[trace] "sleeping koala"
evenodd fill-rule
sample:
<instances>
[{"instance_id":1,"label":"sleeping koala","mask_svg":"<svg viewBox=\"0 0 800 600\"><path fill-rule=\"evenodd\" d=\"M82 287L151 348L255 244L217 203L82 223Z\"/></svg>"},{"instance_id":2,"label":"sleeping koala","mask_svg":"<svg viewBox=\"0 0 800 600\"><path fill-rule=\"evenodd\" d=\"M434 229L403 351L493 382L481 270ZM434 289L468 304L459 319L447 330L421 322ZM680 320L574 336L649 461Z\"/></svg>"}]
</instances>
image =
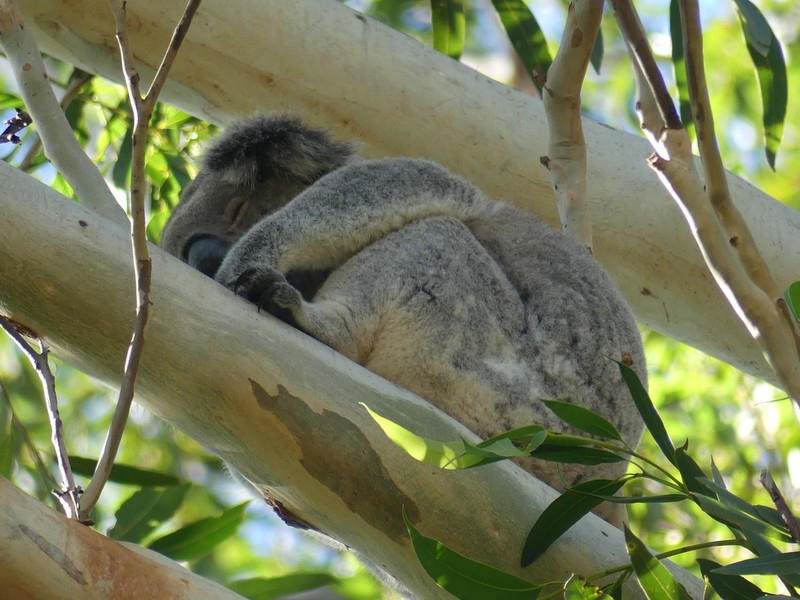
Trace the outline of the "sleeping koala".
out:
<instances>
[{"instance_id":1,"label":"sleeping koala","mask_svg":"<svg viewBox=\"0 0 800 600\"><path fill-rule=\"evenodd\" d=\"M490 200L472 184L430 161L404 158L357 160L351 147L288 117L254 116L229 128L209 149L198 177L188 188L165 228L162 243L165 249L241 295L369 369L423 397L484 438L534 422L548 428L569 431L541 402L544 398L568 401L601 413L617 427L628 444L636 446L643 426L613 359L632 358L637 375L646 383L645 362L640 337L630 311L609 277L585 248L514 207ZM527 458L524 467L558 490L589 478L620 476L626 465L561 465ZM621 513L611 506L603 515L619 525Z\"/></svg>"}]
</instances>

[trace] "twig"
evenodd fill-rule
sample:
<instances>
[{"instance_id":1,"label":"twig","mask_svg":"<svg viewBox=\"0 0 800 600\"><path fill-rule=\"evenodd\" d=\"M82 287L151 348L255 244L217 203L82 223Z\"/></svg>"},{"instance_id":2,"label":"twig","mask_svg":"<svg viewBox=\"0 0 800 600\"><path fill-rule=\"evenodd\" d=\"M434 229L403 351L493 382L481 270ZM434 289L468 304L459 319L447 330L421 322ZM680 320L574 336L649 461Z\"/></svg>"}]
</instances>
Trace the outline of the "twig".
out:
<instances>
[{"instance_id":1,"label":"twig","mask_svg":"<svg viewBox=\"0 0 800 600\"><path fill-rule=\"evenodd\" d=\"M148 322L150 302L150 285L152 266L147 245L145 214L145 155L149 124L157 98L201 0L190 0L174 33L160 66L146 95L142 97L140 93L140 79L134 65L127 27L125 0L108 0L114 15L117 39L121 56L121 61L133 115L131 195L131 231L136 289L136 322L126 357L123 378L112 423L94 473L84 495L81 511L82 516L87 517L95 505L111 471L133 399L135 381L143 351L146 327Z\"/></svg>"},{"instance_id":2,"label":"twig","mask_svg":"<svg viewBox=\"0 0 800 600\"><path fill-rule=\"evenodd\" d=\"M78 518L79 513L81 488L75 484L64 441L62 422L59 414L55 381L49 366L48 358L49 352L43 342L39 340L40 349L38 353L17 331L9 320L4 316L0 315L0 326L12 339L19 348L28 358L39 376L42 385L46 408L51 427L51 438L60 475L61 488L52 492L60 502L65 513L70 518Z\"/></svg>"},{"instance_id":3,"label":"twig","mask_svg":"<svg viewBox=\"0 0 800 600\"><path fill-rule=\"evenodd\" d=\"M761 474L760 479L761 483L767 491L781 516L795 542L800 544L800 523L794 515L785 500L772 476L768 470L764 469Z\"/></svg>"},{"instance_id":4,"label":"twig","mask_svg":"<svg viewBox=\"0 0 800 600\"><path fill-rule=\"evenodd\" d=\"M48 157L61 175L67 180L83 203L106 218L118 223L124 222L125 214L114 198L101 174L77 142L69 124L54 94L38 48L15 0L0 0L0 43L10 63L28 111L37 127Z\"/></svg>"},{"instance_id":5,"label":"twig","mask_svg":"<svg viewBox=\"0 0 800 600\"><path fill-rule=\"evenodd\" d=\"M549 170L552 186L557 199L560 218L564 231L592 251L592 225L588 210L586 149L581 122L580 105L580 92L602 17L604 0L575 0L569 4L567 19L558 52L548 72L542 94L549 126L549 156L542 160Z\"/></svg>"},{"instance_id":6,"label":"twig","mask_svg":"<svg viewBox=\"0 0 800 600\"><path fill-rule=\"evenodd\" d=\"M62 110L65 111L84 85L93 78L93 75L76 69L74 75L71 79L59 104ZM42 145L42 140L40 135L33 142L17 168L26 172L31 168L33 161L41 149Z\"/></svg>"}]
</instances>

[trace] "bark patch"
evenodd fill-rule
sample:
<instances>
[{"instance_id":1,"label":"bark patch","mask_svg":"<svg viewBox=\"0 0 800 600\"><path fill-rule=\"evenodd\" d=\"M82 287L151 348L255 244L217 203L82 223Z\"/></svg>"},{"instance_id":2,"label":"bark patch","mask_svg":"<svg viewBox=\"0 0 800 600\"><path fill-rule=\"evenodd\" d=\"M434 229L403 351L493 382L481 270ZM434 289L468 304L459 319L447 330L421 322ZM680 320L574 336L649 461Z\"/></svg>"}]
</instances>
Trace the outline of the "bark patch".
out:
<instances>
[{"instance_id":1,"label":"bark patch","mask_svg":"<svg viewBox=\"0 0 800 600\"><path fill-rule=\"evenodd\" d=\"M367 438L352 422L334 412L326 410L316 414L301 398L294 396L282 385L278 384L278 393L273 395L251 379L251 388L260 407L271 413L287 427L301 449L302 455L300 462L308 473L338 496L350 510L398 542L408 536L402 517L402 506L412 521L419 521L420 514L415 502L396 485Z\"/></svg>"}]
</instances>

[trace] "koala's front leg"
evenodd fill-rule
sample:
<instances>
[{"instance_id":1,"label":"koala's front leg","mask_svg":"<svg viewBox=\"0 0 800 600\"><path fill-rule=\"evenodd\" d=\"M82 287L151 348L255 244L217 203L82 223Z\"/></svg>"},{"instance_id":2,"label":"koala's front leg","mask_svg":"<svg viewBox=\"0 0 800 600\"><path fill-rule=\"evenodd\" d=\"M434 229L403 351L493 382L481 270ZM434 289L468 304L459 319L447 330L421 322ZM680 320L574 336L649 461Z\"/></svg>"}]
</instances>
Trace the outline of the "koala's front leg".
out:
<instances>
[{"instance_id":1,"label":"koala's front leg","mask_svg":"<svg viewBox=\"0 0 800 600\"><path fill-rule=\"evenodd\" d=\"M282 310L292 313L300 309L303 299L300 291L290 284L286 277L271 267L264 265L247 268L236 277L222 282L225 286L257 305L259 310L264 309L276 316L283 318Z\"/></svg>"},{"instance_id":2,"label":"koala's front leg","mask_svg":"<svg viewBox=\"0 0 800 600\"><path fill-rule=\"evenodd\" d=\"M285 276L273 268L265 265L259 265L254 267L248 267L237 276L221 282L232 291L257 305L259 310L264 309L274 316L301 330L352 359L357 360L358 356L357 345L353 338L354 324L349 322L353 314L339 302L307 302L298 288ZM314 281L314 273L302 273L295 278L307 285L318 286L320 282Z\"/></svg>"}]
</instances>

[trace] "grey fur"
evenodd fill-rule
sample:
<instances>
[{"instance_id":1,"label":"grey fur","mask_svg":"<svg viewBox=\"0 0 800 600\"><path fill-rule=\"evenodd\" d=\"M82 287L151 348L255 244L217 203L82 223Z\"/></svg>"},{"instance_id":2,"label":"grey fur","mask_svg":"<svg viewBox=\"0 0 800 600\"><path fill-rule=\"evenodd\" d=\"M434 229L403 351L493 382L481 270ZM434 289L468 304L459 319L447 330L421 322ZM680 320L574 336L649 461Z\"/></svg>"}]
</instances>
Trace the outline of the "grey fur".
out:
<instances>
[{"instance_id":1,"label":"grey fur","mask_svg":"<svg viewBox=\"0 0 800 600\"><path fill-rule=\"evenodd\" d=\"M535 422L564 431L564 425L540 402L544 399L561 399L595 410L611 421L631 446L636 446L643 427L613 359L632 356L634 369L646 384L646 368L641 342L632 314L607 274L584 248L520 210L488 199L475 186L430 161L400 158L352 162L349 149L291 120L257 118L234 127L214 144L200 174L167 225L163 245L186 261L186 242L225 231L219 209L234 188L244 190L256 216L234 232L220 237L229 250L214 278L367 368L422 396L483 437ZM559 490L588 478L615 477L625 472L625 464L589 466L555 464L529 459L523 466ZM305 173L328 173L299 187L283 187L285 179L298 183L293 164ZM267 130L274 125L285 134L286 149L258 141L272 138ZM283 168L263 167L278 163L276 156L259 154L267 149L278 154ZM307 273L323 273L310 283ZM321 156L318 170L308 166ZM618 522L619 513L605 512ZM316 152L299 151L312 145Z\"/></svg>"}]
</instances>

